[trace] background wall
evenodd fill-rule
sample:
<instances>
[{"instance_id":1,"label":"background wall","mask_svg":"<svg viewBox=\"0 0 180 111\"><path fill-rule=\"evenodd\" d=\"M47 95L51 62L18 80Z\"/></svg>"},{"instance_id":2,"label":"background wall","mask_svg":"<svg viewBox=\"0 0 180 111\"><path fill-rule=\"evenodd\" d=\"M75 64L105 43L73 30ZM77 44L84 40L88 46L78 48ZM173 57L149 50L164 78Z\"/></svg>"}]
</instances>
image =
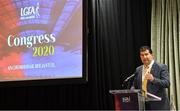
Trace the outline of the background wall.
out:
<instances>
[{"instance_id":1,"label":"background wall","mask_svg":"<svg viewBox=\"0 0 180 111\"><path fill-rule=\"evenodd\" d=\"M32 86L0 87L0 109L114 109L114 100L113 96L109 94L109 90L114 89L122 89L122 83L125 78L131 75L137 66L141 64L139 57L139 47L142 45L150 45L150 31L151 5L150 0L88 0L88 21L89 31L88 36L89 64L89 69L88 73L89 81L83 84L63 84L40 86Z\"/></svg>"}]
</instances>

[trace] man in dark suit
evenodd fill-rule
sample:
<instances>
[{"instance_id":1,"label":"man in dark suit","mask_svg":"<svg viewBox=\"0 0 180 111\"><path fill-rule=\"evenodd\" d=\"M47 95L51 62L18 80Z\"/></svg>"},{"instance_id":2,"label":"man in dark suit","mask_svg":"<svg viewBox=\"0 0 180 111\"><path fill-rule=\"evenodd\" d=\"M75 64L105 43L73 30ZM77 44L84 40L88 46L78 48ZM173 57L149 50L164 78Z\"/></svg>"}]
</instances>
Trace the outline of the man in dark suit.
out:
<instances>
[{"instance_id":1,"label":"man in dark suit","mask_svg":"<svg viewBox=\"0 0 180 111\"><path fill-rule=\"evenodd\" d=\"M170 110L170 106L168 97L166 93L166 88L168 88L170 86L168 69L166 65L164 64L157 63L154 59L152 51L150 47L146 46L142 46L140 49L140 57L143 64L143 65L140 66L136 68L134 81L133 82L133 87L136 89L141 89L157 96L162 98L161 101L150 101L145 103L145 109L148 110ZM146 85L143 84L147 83L146 84Z\"/></svg>"}]
</instances>

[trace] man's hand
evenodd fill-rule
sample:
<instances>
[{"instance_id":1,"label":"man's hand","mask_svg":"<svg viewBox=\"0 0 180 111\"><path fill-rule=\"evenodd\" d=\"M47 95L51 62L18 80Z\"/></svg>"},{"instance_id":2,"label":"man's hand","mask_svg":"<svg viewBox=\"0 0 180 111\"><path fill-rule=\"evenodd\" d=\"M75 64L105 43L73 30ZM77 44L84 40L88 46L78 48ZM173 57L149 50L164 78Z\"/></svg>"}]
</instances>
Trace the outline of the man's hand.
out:
<instances>
[{"instance_id":1,"label":"man's hand","mask_svg":"<svg viewBox=\"0 0 180 111\"><path fill-rule=\"evenodd\" d=\"M153 81L154 79L153 75L149 72L145 75L145 79L148 80Z\"/></svg>"}]
</instances>

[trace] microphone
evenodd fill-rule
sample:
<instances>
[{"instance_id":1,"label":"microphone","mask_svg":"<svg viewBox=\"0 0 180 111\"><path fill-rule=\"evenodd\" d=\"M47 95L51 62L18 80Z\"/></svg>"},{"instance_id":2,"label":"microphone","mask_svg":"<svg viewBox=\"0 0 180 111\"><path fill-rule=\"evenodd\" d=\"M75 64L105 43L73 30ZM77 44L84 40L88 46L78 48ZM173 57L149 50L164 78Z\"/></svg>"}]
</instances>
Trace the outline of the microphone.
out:
<instances>
[{"instance_id":1,"label":"microphone","mask_svg":"<svg viewBox=\"0 0 180 111\"><path fill-rule=\"evenodd\" d=\"M123 82L123 83L127 82L127 81L135 76L135 74L132 74L132 75L126 78Z\"/></svg>"},{"instance_id":2,"label":"microphone","mask_svg":"<svg viewBox=\"0 0 180 111\"><path fill-rule=\"evenodd\" d=\"M131 75L124 80L122 84L122 87L125 87L125 85L127 81L128 81L134 77L136 75L134 74ZM131 84L128 83L128 85L126 87L130 87L128 86Z\"/></svg>"}]
</instances>

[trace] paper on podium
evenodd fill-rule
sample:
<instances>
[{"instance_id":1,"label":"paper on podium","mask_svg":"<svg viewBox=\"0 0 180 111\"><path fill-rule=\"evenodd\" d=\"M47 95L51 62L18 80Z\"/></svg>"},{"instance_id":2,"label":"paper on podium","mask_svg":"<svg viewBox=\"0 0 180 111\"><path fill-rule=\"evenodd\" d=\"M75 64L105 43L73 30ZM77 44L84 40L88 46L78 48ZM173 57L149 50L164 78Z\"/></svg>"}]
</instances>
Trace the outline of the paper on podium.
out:
<instances>
[{"instance_id":1,"label":"paper on podium","mask_svg":"<svg viewBox=\"0 0 180 111\"><path fill-rule=\"evenodd\" d=\"M161 101L161 97L159 97L150 93L147 92L147 96L146 101Z\"/></svg>"}]
</instances>

